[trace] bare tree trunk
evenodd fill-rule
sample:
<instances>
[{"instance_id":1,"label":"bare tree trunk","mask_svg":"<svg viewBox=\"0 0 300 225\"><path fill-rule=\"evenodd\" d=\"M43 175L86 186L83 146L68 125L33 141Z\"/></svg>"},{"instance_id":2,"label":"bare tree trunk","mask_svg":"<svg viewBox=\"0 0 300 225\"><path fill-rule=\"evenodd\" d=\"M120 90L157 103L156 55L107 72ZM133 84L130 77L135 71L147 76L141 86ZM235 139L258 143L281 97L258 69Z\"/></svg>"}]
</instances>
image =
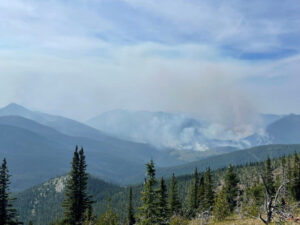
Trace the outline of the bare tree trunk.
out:
<instances>
[{"instance_id":1,"label":"bare tree trunk","mask_svg":"<svg viewBox=\"0 0 300 225\"><path fill-rule=\"evenodd\" d=\"M262 180L265 188L266 194L265 204L266 218L263 218L261 214L260 213L260 218L263 223L268 224L272 221L273 215L275 213L279 215L280 216L281 216L285 213L280 209L278 202L279 197L283 195L282 190L284 190L286 185L288 182L285 175L283 177L281 184L277 190L275 196L273 195L266 184L265 179L263 175L261 175Z\"/></svg>"}]
</instances>

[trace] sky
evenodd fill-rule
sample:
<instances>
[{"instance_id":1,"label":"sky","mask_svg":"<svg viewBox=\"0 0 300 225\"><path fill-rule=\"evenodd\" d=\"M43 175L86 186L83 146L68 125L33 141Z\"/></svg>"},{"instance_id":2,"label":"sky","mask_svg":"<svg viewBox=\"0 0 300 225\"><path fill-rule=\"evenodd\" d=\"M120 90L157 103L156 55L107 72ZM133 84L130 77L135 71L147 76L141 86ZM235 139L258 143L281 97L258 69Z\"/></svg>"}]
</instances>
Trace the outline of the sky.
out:
<instances>
[{"instance_id":1,"label":"sky","mask_svg":"<svg viewBox=\"0 0 300 225\"><path fill-rule=\"evenodd\" d=\"M257 112L283 114L300 112L300 28L300 0L253 0L249 1L235 0L10 0L0 2L0 106L14 102L36 110L57 114L84 121L102 112L118 109L182 112L223 120L229 118L243 119Z\"/></svg>"}]
</instances>

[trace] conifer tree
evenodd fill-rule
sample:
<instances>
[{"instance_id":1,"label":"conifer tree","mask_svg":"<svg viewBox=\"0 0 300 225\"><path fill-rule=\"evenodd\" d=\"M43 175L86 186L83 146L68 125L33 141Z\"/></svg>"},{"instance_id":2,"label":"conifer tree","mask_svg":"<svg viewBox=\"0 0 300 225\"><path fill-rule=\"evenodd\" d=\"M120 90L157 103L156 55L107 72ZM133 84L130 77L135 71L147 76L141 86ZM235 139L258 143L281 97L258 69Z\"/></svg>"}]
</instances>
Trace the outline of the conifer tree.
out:
<instances>
[{"instance_id":1,"label":"conifer tree","mask_svg":"<svg viewBox=\"0 0 300 225\"><path fill-rule=\"evenodd\" d=\"M290 195L288 196L293 198L294 197L293 192L293 172L291 162L291 160L289 156L287 159L287 177L289 182L287 184L287 189L289 194Z\"/></svg>"},{"instance_id":2,"label":"conifer tree","mask_svg":"<svg viewBox=\"0 0 300 225\"><path fill-rule=\"evenodd\" d=\"M199 204L198 192L199 190L199 177L197 168L195 168L194 174L193 181L191 185L190 191L189 202L189 210L191 214L192 218L193 217L195 213L198 208Z\"/></svg>"},{"instance_id":3,"label":"conifer tree","mask_svg":"<svg viewBox=\"0 0 300 225\"><path fill-rule=\"evenodd\" d=\"M175 175L173 173L170 187L169 196L169 207L171 215L176 215L180 213L181 209L181 203L179 197L178 191L178 187Z\"/></svg>"},{"instance_id":4,"label":"conifer tree","mask_svg":"<svg viewBox=\"0 0 300 225\"><path fill-rule=\"evenodd\" d=\"M286 174L286 165L287 161L286 163L286 158L284 154L281 159L282 173L283 175Z\"/></svg>"},{"instance_id":5,"label":"conifer tree","mask_svg":"<svg viewBox=\"0 0 300 225\"><path fill-rule=\"evenodd\" d=\"M199 182L198 196L199 202L199 209L202 210L204 209L204 178L202 175Z\"/></svg>"},{"instance_id":6,"label":"conifer tree","mask_svg":"<svg viewBox=\"0 0 300 225\"><path fill-rule=\"evenodd\" d=\"M214 193L213 188L212 177L210 168L208 168L205 173L204 176L204 209L207 210L211 210L213 208L214 202Z\"/></svg>"},{"instance_id":7,"label":"conifer tree","mask_svg":"<svg viewBox=\"0 0 300 225\"><path fill-rule=\"evenodd\" d=\"M226 195L224 191L223 190L219 192L216 197L215 204L213 210L213 214L216 220L219 221L223 220L228 216L230 215L230 208L228 204L227 203Z\"/></svg>"},{"instance_id":8,"label":"conifer tree","mask_svg":"<svg viewBox=\"0 0 300 225\"><path fill-rule=\"evenodd\" d=\"M127 220L127 224L130 225L134 225L135 223L134 211L133 206L133 198L132 187L130 187L129 192L129 200L128 205Z\"/></svg>"},{"instance_id":9,"label":"conifer tree","mask_svg":"<svg viewBox=\"0 0 300 225\"><path fill-rule=\"evenodd\" d=\"M33 225L33 222L30 220L28 224L29 225Z\"/></svg>"},{"instance_id":10,"label":"conifer tree","mask_svg":"<svg viewBox=\"0 0 300 225\"><path fill-rule=\"evenodd\" d=\"M295 151L293 158L293 163L292 178L291 182L292 188L292 194L294 198L296 201L300 201L300 162L298 154Z\"/></svg>"},{"instance_id":11,"label":"conifer tree","mask_svg":"<svg viewBox=\"0 0 300 225\"><path fill-rule=\"evenodd\" d=\"M239 191L238 186L239 180L237 175L234 171L232 165L230 165L227 170L226 174L225 175L224 194L225 194L228 206L229 206L230 212L234 212L233 211L237 204L237 200L238 192Z\"/></svg>"},{"instance_id":12,"label":"conifer tree","mask_svg":"<svg viewBox=\"0 0 300 225\"><path fill-rule=\"evenodd\" d=\"M92 203L86 192L87 186L88 176L86 172L86 165L83 147L78 153L78 147L76 146L73 157L71 170L66 187L65 194L65 199L62 204L64 211L64 215L63 222L69 225L73 225L82 224L85 220L86 212Z\"/></svg>"},{"instance_id":13,"label":"conifer tree","mask_svg":"<svg viewBox=\"0 0 300 225\"><path fill-rule=\"evenodd\" d=\"M78 173L79 177L78 176L79 181L78 198L79 203L79 208L80 218L81 216L83 221L85 216L85 215L88 209L92 209L91 204L92 206L93 201L91 200L92 196L88 196L87 191L88 179L88 175L86 171L87 166L85 157L84 150L82 147L79 152L79 169Z\"/></svg>"},{"instance_id":14,"label":"conifer tree","mask_svg":"<svg viewBox=\"0 0 300 225\"><path fill-rule=\"evenodd\" d=\"M66 199L64 201L62 205L64 209L64 222L71 225L76 225L79 218L78 207L79 207L78 202L78 196L79 178L78 180L79 174L79 161L78 146L76 146L76 147L72 161L72 167L67 184L66 185L65 195Z\"/></svg>"},{"instance_id":15,"label":"conifer tree","mask_svg":"<svg viewBox=\"0 0 300 225\"><path fill-rule=\"evenodd\" d=\"M168 224L169 214L168 202L168 198L167 187L163 178L162 176L160 183L160 185L158 191L158 211L159 225L164 225Z\"/></svg>"},{"instance_id":16,"label":"conifer tree","mask_svg":"<svg viewBox=\"0 0 300 225\"><path fill-rule=\"evenodd\" d=\"M96 220L97 218L95 214L94 213L94 212L92 204L94 202L91 202L88 206L88 207L85 214L85 221L84 225L92 225L96 224Z\"/></svg>"},{"instance_id":17,"label":"conifer tree","mask_svg":"<svg viewBox=\"0 0 300 225\"><path fill-rule=\"evenodd\" d=\"M144 188L142 192L142 198L141 196L142 205L139 209L139 220L138 224L143 225L152 225L157 223L158 221L158 211L157 207L158 203L157 192L155 189L155 185L157 184L157 181L155 177L155 168L153 160L151 160L150 163L146 164L147 172L147 177L145 181Z\"/></svg>"},{"instance_id":18,"label":"conifer tree","mask_svg":"<svg viewBox=\"0 0 300 225\"><path fill-rule=\"evenodd\" d=\"M281 170L282 174L281 178L282 176L281 182L286 181L288 179L287 174L287 165L286 165L287 163L285 155L283 155L281 161L281 168L282 166ZM287 185L285 185L282 189L283 196L281 198L282 205L285 205L286 204L287 190Z\"/></svg>"},{"instance_id":19,"label":"conifer tree","mask_svg":"<svg viewBox=\"0 0 300 225\"><path fill-rule=\"evenodd\" d=\"M114 213L111 208L111 201L110 196L107 200L107 209L105 213L101 215L101 216L97 225L118 225L118 218L117 214Z\"/></svg>"},{"instance_id":20,"label":"conifer tree","mask_svg":"<svg viewBox=\"0 0 300 225\"><path fill-rule=\"evenodd\" d=\"M271 163L271 159L268 157L266 161L265 172L265 178L266 186L267 186L269 190L272 195L275 194L275 184L274 180L273 171Z\"/></svg>"},{"instance_id":21,"label":"conifer tree","mask_svg":"<svg viewBox=\"0 0 300 225\"><path fill-rule=\"evenodd\" d=\"M9 171L8 171L6 159L4 158L3 162L0 169L0 225L14 225L23 224L19 222L18 221L17 216L17 212L15 208L13 208L13 203L14 199L10 197L9 188L10 183L9 178L10 178Z\"/></svg>"}]
</instances>

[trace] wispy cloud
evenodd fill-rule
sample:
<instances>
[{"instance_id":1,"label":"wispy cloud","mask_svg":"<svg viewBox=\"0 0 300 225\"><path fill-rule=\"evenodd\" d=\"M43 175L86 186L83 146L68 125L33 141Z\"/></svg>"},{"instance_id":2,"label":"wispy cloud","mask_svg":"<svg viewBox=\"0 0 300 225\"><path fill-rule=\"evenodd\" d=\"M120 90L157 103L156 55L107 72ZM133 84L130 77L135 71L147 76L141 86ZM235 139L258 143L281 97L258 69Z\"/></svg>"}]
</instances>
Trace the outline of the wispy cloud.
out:
<instances>
[{"instance_id":1,"label":"wispy cloud","mask_svg":"<svg viewBox=\"0 0 300 225\"><path fill-rule=\"evenodd\" d=\"M71 1L47 0L12 0L0 2L0 72L2 95L0 105L14 101L30 106L80 119L84 119L99 112L117 108L181 111L204 113L210 115L212 111L238 118L233 106L240 105L240 111L273 111L283 113L300 111L293 96L299 96L299 78L300 15L300 4L297 0L281 1L236 1L156 0L75 0ZM278 104L266 104L278 96ZM279 77L284 77L284 84L276 82ZM286 105L284 110L276 105Z\"/></svg>"}]
</instances>

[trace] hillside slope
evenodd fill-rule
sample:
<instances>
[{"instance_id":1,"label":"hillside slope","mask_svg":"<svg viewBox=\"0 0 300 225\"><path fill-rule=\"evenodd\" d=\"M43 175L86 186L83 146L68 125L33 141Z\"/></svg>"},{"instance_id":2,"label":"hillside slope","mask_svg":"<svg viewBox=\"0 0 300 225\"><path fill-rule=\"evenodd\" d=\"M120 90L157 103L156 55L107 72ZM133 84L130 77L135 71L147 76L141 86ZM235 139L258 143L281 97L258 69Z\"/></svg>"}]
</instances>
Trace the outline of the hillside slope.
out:
<instances>
[{"instance_id":1,"label":"hillside slope","mask_svg":"<svg viewBox=\"0 0 300 225\"><path fill-rule=\"evenodd\" d=\"M300 152L300 144L294 145L269 145L254 147L249 149L237 151L221 155L215 156L189 163L178 166L165 168L158 168L157 172L158 176L171 176L173 172L178 175L188 174L193 172L196 167L199 171L203 171L209 167L212 169L217 169L225 167L230 164L234 166L241 165L252 162L258 162L266 160L268 156L271 158L273 158L291 154L295 152ZM135 179L140 179L139 177Z\"/></svg>"},{"instance_id":2,"label":"hillside slope","mask_svg":"<svg viewBox=\"0 0 300 225\"><path fill-rule=\"evenodd\" d=\"M0 118L0 158L7 158L14 182L12 188L15 190L21 190L49 179L49 178L64 174L68 165L69 160L76 145L83 146L88 155L89 172L90 172L106 180L122 183L127 176L134 175L137 170L141 170L146 162L151 158L156 160L162 164L173 165L181 162L167 153L162 153L148 145L129 142L120 140L114 141L111 139L101 141L84 137L74 137L63 134L54 129L25 118L17 116L5 116Z\"/></svg>"},{"instance_id":3,"label":"hillside slope","mask_svg":"<svg viewBox=\"0 0 300 225\"><path fill-rule=\"evenodd\" d=\"M272 143L279 144L299 144L300 142L300 115L297 115L291 114L280 119L269 125L266 130L267 133L272 142Z\"/></svg>"},{"instance_id":4,"label":"hillside slope","mask_svg":"<svg viewBox=\"0 0 300 225\"><path fill-rule=\"evenodd\" d=\"M65 185L66 177L60 177L51 180L18 194L17 197L16 205L23 221L27 222L31 220L38 225L45 225L54 220L56 216L61 216L62 214L61 203L63 199L63 193ZM106 197L110 195L113 210L120 216L121 222L126 216L126 208L128 201L128 193L129 189L126 187L120 187L107 183L92 177L89 179L88 192L93 195L96 202L94 206L95 212L99 217L106 207ZM247 187L257 181L257 176L264 168L264 162L260 162L237 167L234 168L239 176L240 181L242 185ZM190 190L190 186L193 175L189 174L187 175L177 176L180 199L183 201L187 200L186 197ZM135 211L140 205L142 185L135 185L133 188L133 200ZM222 168L212 172L214 187L219 186L226 170ZM272 161L273 168L278 168L280 165L281 159L277 159ZM168 187L170 184L170 178L165 180ZM157 177L159 180L159 175Z\"/></svg>"},{"instance_id":5,"label":"hillside slope","mask_svg":"<svg viewBox=\"0 0 300 225\"><path fill-rule=\"evenodd\" d=\"M48 224L52 221L58 216L60 217L62 215L61 204L64 198L63 192L66 184L67 176L62 176L50 180L42 184L29 189L17 195L16 208L17 206L20 217L20 220L26 224L31 220L36 224L43 225ZM88 193L93 195L94 199L98 201L97 202L95 207L99 213L103 213L105 209L106 205L106 200L108 196L112 196L121 191L124 191L124 188L105 182L104 181L90 176L88 184Z\"/></svg>"},{"instance_id":6,"label":"hillside slope","mask_svg":"<svg viewBox=\"0 0 300 225\"><path fill-rule=\"evenodd\" d=\"M52 115L40 112L30 110L20 105L12 103L0 109L0 116L18 116L32 120L36 122L47 126L53 128L62 133L68 135L72 136L76 136L92 138L99 140L103 140L110 139L110 136L98 130L80 122L60 116Z\"/></svg>"}]
</instances>

